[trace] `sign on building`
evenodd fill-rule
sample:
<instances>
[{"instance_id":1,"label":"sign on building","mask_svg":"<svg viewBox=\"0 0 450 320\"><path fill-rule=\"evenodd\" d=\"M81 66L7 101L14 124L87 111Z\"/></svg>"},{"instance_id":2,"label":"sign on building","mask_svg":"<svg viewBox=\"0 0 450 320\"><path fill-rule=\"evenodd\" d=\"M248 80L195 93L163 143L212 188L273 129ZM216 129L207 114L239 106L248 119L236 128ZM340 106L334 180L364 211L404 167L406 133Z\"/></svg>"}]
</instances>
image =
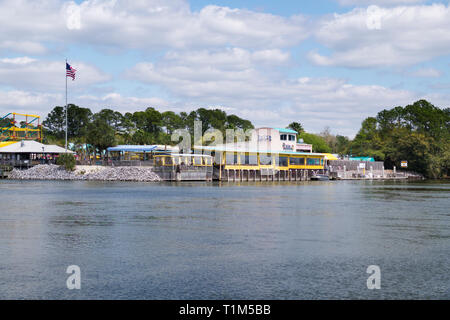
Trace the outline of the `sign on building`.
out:
<instances>
[{"instance_id":1,"label":"sign on building","mask_svg":"<svg viewBox=\"0 0 450 320\"><path fill-rule=\"evenodd\" d=\"M406 161L401 161L401 167L403 168L407 168L408 166L408 162Z\"/></svg>"},{"instance_id":2,"label":"sign on building","mask_svg":"<svg viewBox=\"0 0 450 320\"><path fill-rule=\"evenodd\" d=\"M366 168L366 164L364 163L359 163L359 168L361 169L365 169Z\"/></svg>"}]
</instances>

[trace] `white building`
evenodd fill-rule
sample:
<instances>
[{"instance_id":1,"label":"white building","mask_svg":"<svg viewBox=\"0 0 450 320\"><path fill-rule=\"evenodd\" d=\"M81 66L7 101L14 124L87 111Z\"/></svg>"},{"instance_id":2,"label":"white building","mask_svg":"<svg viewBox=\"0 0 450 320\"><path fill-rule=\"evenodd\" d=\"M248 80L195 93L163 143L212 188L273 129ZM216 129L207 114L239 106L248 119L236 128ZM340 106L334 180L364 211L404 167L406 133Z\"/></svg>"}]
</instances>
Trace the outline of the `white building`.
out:
<instances>
[{"instance_id":1,"label":"white building","mask_svg":"<svg viewBox=\"0 0 450 320\"><path fill-rule=\"evenodd\" d=\"M54 161L59 154L66 153L65 149L55 145L47 145L31 140L26 140L24 141L14 141L0 142L0 164L17 165L29 165L47 162L50 161ZM73 151L67 150L67 153L73 154Z\"/></svg>"}]
</instances>

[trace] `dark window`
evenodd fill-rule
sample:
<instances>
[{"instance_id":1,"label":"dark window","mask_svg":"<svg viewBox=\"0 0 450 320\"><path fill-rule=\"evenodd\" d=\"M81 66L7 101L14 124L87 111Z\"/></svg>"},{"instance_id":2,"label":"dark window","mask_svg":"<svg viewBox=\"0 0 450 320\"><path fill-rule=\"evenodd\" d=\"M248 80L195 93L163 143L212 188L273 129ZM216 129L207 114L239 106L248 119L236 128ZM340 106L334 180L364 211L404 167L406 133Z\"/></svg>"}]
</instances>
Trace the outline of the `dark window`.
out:
<instances>
[{"instance_id":1,"label":"dark window","mask_svg":"<svg viewBox=\"0 0 450 320\"><path fill-rule=\"evenodd\" d=\"M288 157L279 157L279 166L282 167L287 167L288 165Z\"/></svg>"},{"instance_id":2,"label":"dark window","mask_svg":"<svg viewBox=\"0 0 450 320\"><path fill-rule=\"evenodd\" d=\"M295 141L295 135L289 135L289 141Z\"/></svg>"},{"instance_id":3,"label":"dark window","mask_svg":"<svg viewBox=\"0 0 450 320\"><path fill-rule=\"evenodd\" d=\"M281 136L280 134L280 140L285 141L287 140L287 135L286 134L282 134Z\"/></svg>"},{"instance_id":4,"label":"dark window","mask_svg":"<svg viewBox=\"0 0 450 320\"><path fill-rule=\"evenodd\" d=\"M290 165L304 165L305 163L305 158L295 158L291 157L290 160Z\"/></svg>"},{"instance_id":5,"label":"dark window","mask_svg":"<svg viewBox=\"0 0 450 320\"><path fill-rule=\"evenodd\" d=\"M312 166L316 166L320 165L320 159L318 158L308 158L307 160L307 164Z\"/></svg>"}]
</instances>

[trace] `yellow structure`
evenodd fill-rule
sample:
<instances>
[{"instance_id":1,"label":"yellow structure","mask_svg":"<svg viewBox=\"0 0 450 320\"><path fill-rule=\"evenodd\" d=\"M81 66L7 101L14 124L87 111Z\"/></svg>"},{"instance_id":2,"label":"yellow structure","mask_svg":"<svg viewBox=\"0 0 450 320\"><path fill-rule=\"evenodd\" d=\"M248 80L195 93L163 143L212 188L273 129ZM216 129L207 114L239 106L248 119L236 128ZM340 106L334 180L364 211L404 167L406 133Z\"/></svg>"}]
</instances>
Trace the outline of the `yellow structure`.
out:
<instances>
[{"instance_id":1,"label":"yellow structure","mask_svg":"<svg viewBox=\"0 0 450 320\"><path fill-rule=\"evenodd\" d=\"M0 119L1 120L10 120L8 125L0 128L0 141L36 140L42 142L42 127L40 123L40 116L36 115L23 114L17 113L9 113Z\"/></svg>"},{"instance_id":2,"label":"yellow structure","mask_svg":"<svg viewBox=\"0 0 450 320\"><path fill-rule=\"evenodd\" d=\"M186 154L171 154L169 155L157 155L153 158L155 158L155 166L160 167L162 166L167 167L171 167L179 165L184 165L188 167L192 166L195 167L213 167L213 160L210 156Z\"/></svg>"}]
</instances>

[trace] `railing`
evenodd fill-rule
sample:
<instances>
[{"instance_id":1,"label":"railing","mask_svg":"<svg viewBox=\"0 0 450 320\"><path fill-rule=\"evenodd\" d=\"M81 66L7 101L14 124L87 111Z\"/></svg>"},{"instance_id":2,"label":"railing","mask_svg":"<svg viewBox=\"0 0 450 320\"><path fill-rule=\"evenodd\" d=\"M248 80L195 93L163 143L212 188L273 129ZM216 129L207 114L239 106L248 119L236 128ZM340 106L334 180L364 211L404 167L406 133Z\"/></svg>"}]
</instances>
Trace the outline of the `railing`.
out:
<instances>
[{"instance_id":1,"label":"railing","mask_svg":"<svg viewBox=\"0 0 450 320\"><path fill-rule=\"evenodd\" d=\"M43 164L55 164L55 160L49 160L45 159L37 160L26 160L6 159L0 159L0 165L3 166L8 166L22 168L28 168L36 165Z\"/></svg>"},{"instance_id":2,"label":"railing","mask_svg":"<svg viewBox=\"0 0 450 320\"><path fill-rule=\"evenodd\" d=\"M147 160L143 161L139 160L116 160L106 159L104 160L77 160L76 163L78 165L89 165L110 166L118 167L125 166L145 166L147 167L155 165L153 160Z\"/></svg>"}]
</instances>

